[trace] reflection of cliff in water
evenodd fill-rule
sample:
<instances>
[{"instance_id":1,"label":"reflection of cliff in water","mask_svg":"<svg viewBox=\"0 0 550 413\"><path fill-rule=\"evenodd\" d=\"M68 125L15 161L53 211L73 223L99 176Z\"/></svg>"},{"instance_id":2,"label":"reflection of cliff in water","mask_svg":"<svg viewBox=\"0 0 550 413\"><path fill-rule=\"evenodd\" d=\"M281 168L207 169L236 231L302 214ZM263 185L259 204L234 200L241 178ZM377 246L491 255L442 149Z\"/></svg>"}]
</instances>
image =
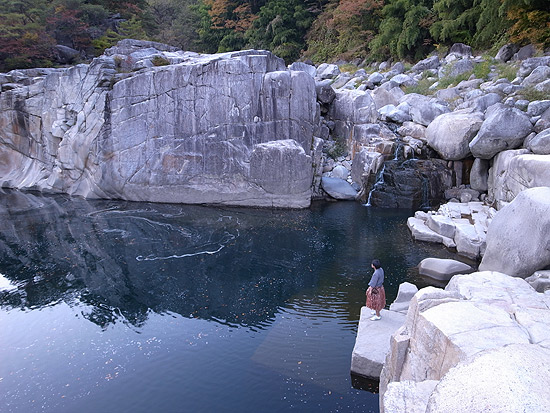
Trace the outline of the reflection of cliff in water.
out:
<instances>
[{"instance_id":1,"label":"reflection of cliff in water","mask_svg":"<svg viewBox=\"0 0 550 413\"><path fill-rule=\"evenodd\" d=\"M323 254L323 236L314 232L312 237L293 236L308 226L309 211L282 211L226 209L108 201L90 201L10 192L0 194L0 271L16 288L0 293L0 304L10 307L36 308L64 300L70 303L79 301L93 306L93 311L85 316L102 327L121 317L136 325L146 320L148 312L175 312L187 317L197 317L244 325L258 325L272 317L281 303L303 288L317 284L317 261L314 254Z\"/></svg>"}]
</instances>

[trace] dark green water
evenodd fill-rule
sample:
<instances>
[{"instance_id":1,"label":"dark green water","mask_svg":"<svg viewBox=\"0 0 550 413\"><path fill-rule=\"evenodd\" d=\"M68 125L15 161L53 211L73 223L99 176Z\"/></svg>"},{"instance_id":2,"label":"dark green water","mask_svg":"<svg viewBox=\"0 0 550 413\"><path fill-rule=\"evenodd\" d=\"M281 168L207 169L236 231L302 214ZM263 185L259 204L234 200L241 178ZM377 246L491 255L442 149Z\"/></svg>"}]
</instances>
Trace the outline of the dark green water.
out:
<instances>
[{"instance_id":1,"label":"dark green water","mask_svg":"<svg viewBox=\"0 0 550 413\"><path fill-rule=\"evenodd\" d=\"M452 257L443 247L413 242L406 227L406 219L412 212L371 208L353 202L320 203L305 211L281 211L82 200L59 196L49 197L5 191L0 196L0 411L5 412L340 412L378 412L378 395L352 387L349 371L360 309L364 302L364 291L372 273L369 263L379 257L385 269L388 304L395 298L398 285L406 280L424 286L413 268L425 257Z\"/></svg>"}]
</instances>

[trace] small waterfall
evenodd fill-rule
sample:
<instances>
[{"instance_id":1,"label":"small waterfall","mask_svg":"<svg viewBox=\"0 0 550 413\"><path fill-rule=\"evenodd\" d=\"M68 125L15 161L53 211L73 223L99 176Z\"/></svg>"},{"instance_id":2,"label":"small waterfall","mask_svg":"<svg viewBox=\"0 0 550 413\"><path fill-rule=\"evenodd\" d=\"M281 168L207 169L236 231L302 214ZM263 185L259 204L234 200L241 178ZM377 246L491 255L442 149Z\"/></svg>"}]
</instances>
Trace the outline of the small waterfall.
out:
<instances>
[{"instance_id":1,"label":"small waterfall","mask_svg":"<svg viewBox=\"0 0 550 413\"><path fill-rule=\"evenodd\" d=\"M403 144L401 142L397 142L396 148L394 154L394 158L392 159L396 161L399 160L399 153L403 148Z\"/></svg>"},{"instance_id":2,"label":"small waterfall","mask_svg":"<svg viewBox=\"0 0 550 413\"><path fill-rule=\"evenodd\" d=\"M384 183L384 176L383 176L385 169L385 163L377 175L374 185L373 186L373 187L369 193L365 206L372 206L371 204L371 200L372 194L380 185Z\"/></svg>"}]
</instances>

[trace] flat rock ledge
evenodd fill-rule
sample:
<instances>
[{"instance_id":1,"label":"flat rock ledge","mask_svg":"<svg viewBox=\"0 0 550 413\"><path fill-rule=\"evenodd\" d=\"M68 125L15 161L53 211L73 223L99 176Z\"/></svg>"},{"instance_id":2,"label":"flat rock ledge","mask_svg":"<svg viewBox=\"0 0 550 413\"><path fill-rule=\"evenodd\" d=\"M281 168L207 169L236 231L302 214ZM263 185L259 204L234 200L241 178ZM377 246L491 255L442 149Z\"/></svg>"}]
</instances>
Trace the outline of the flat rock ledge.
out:
<instances>
[{"instance_id":1,"label":"flat rock ledge","mask_svg":"<svg viewBox=\"0 0 550 413\"><path fill-rule=\"evenodd\" d=\"M368 307L362 307L356 341L352 354L351 369L351 373L372 379L379 379L385 359L390 349L390 338L404 323L406 316L399 312L384 310L381 311L381 320L375 321L369 320L372 316L371 311Z\"/></svg>"},{"instance_id":2,"label":"flat rock ledge","mask_svg":"<svg viewBox=\"0 0 550 413\"><path fill-rule=\"evenodd\" d=\"M380 411L385 413L410 412L470 412L505 411L509 412L546 411L550 402L547 389L550 385L550 293L539 293L525 280L494 271L483 271L453 277L445 289L430 287L422 288L411 300L405 323L391 337L390 346L380 378Z\"/></svg>"},{"instance_id":3,"label":"flat rock ledge","mask_svg":"<svg viewBox=\"0 0 550 413\"><path fill-rule=\"evenodd\" d=\"M449 248L456 248L457 253L462 256L474 260L478 260L485 254L488 226L498 211L482 202L472 202L462 203L450 202L442 205L437 211L424 212L416 211L415 216L408 219L407 224L414 239L421 241L440 243Z\"/></svg>"}]
</instances>

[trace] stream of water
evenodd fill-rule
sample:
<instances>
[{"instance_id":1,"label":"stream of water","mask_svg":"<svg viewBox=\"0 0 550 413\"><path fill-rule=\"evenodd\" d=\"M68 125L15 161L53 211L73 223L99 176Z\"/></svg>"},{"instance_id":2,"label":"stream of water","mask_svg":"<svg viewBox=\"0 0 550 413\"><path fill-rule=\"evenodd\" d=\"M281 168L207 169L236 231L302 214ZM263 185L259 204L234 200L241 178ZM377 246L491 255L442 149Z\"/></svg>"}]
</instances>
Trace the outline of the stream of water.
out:
<instances>
[{"instance_id":1,"label":"stream of water","mask_svg":"<svg viewBox=\"0 0 550 413\"><path fill-rule=\"evenodd\" d=\"M398 285L406 280L424 286L414 267L428 256L446 258L454 256L439 246L412 241L405 222L412 211L377 209L353 202L317 203L307 210L295 211L171 205L73 199L63 196L45 196L6 191L0 194L0 411L5 412L310 412L378 412L378 394L352 387L349 368L365 288L371 276L370 261L379 257L385 269L388 304L395 298Z\"/></svg>"}]
</instances>

